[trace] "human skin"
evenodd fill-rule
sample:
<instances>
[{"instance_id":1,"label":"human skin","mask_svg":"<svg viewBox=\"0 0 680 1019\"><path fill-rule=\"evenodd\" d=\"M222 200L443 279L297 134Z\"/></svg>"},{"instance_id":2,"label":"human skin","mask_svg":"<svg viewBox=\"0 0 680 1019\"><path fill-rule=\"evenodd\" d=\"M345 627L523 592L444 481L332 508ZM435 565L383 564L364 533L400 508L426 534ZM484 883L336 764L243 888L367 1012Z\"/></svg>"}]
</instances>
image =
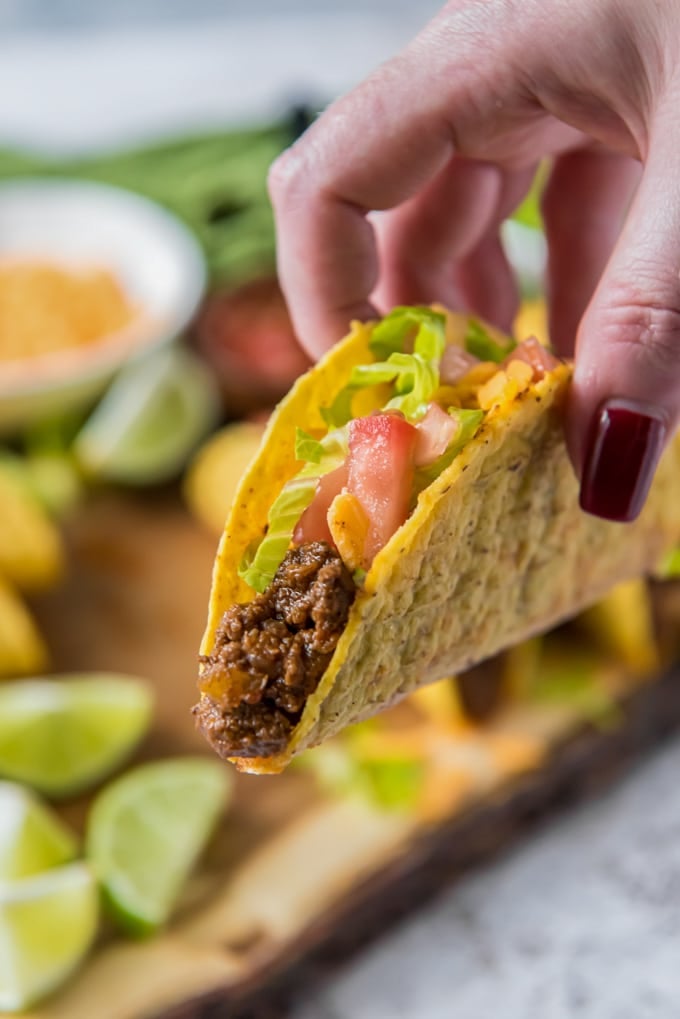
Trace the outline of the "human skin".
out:
<instances>
[{"instance_id":1,"label":"human skin","mask_svg":"<svg viewBox=\"0 0 680 1019\"><path fill-rule=\"evenodd\" d=\"M517 288L499 241L499 225L522 200L540 160L551 156L552 168L542 201L549 252L547 285L552 343L562 355L575 355L575 370L566 419L567 443L581 483L581 502L585 510L613 519L630 520L640 511L656 462L680 415L680 0L452 0L401 53L336 103L271 167L270 190L277 224L279 273L297 332L306 349L316 357L346 332L350 319L371 317L395 304L435 301L470 309L508 329L517 306Z\"/></svg>"}]
</instances>

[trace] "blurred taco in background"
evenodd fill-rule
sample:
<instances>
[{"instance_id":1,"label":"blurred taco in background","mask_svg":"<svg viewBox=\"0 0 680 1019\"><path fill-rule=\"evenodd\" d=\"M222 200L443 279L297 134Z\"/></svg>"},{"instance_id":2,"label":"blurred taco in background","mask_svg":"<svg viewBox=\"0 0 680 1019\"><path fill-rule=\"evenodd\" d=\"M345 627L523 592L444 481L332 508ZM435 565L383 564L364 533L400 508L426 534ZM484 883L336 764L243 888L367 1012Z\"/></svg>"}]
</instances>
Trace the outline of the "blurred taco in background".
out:
<instances>
[{"instance_id":1,"label":"blurred taco in background","mask_svg":"<svg viewBox=\"0 0 680 1019\"><path fill-rule=\"evenodd\" d=\"M201 649L197 723L216 751L249 772L276 773L297 753L389 705L420 686L461 671L585 608L621 580L650 573L680 537L680 444L674 443L664 455L643 514L633 524L613 524L581 512L577 485L563 438L561 414L572 371L532 336L519 343L474 318L437 308L403 307L375 323L354 323L349 336L297 382L270 420L259 451L240 484L217 554L207 626Z\"/></svg>"}]
</instances>

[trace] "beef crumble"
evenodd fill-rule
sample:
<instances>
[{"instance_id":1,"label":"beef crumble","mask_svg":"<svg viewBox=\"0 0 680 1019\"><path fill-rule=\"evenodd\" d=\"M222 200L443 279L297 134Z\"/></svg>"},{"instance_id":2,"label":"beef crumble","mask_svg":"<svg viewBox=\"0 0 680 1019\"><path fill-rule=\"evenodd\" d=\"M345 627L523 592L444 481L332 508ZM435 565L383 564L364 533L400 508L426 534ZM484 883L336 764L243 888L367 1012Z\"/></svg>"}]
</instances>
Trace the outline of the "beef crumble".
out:
<instances>
[{"instance_id":1,"label":"beef crumble","mask_svg":"<svg viewBox=\"0 0 680 1019\"><path fill-rule=\"evenodd\" d=\"M216 751L223 757L270 756L282 750L301 715L308 696L316 689L345 627L356 590L352 578L337 552L325 542L312 542L289 550L266 591L248 603L232 605L224 614L218 628L212 653L201 658L202 670L199 686L203 697L194 709L199 727Z\"/></svg>"}]
</instances>

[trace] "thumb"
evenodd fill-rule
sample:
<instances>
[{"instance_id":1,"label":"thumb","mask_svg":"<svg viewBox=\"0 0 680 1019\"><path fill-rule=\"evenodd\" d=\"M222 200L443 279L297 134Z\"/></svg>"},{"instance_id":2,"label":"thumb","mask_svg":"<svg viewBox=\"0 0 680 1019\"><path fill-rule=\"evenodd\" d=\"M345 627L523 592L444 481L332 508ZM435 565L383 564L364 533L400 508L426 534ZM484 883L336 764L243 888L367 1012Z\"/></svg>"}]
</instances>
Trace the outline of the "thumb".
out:
<instances>
[{"instance_id":1,"label":"thumb","mask_svg":"<svg viewBox=\"0 0 680 1019\"><path fill-rule=\"evenodd\" d=\"M632 521L641 511L665 442L672 436L680 413L680 138L668 129L653 140L642 181L615 250L582 321L577 338L575 376L568 410L567 435L573 460L581 477L581 507L592 514L616 521Z\"/></svg>"}]
</instances>

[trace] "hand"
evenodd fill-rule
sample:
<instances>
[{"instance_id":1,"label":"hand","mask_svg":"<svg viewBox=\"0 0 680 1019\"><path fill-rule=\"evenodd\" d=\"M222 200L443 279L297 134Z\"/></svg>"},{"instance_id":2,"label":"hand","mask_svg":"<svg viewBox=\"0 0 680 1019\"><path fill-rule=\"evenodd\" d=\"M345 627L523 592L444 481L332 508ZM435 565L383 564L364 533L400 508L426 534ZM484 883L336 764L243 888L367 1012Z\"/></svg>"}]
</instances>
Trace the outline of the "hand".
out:
<instances>
[{"instance_id":1,"label":"hand","mask_svg":"<svg viewBox=\"0 0 680 1019\"><path fill-rule=\"evenodd\" d=\"M611 519L630 520L641 510L661 449L679 422L680 400L680 3L672 0L454 0L402 52L327 111L271 169L270 188L278 227L279 273L299 337L315 356L345 333L350 319L376 316L376 307L435 300L473 310L508 329L518 303L515 283L499 242L499 226L524 196L541 157L554 159L542 206L549 248L548 287L552 341L560 353L577 356L566 430L570 452L581 481L581 503L586 510Z\"/></svg>"}]
</instances>

